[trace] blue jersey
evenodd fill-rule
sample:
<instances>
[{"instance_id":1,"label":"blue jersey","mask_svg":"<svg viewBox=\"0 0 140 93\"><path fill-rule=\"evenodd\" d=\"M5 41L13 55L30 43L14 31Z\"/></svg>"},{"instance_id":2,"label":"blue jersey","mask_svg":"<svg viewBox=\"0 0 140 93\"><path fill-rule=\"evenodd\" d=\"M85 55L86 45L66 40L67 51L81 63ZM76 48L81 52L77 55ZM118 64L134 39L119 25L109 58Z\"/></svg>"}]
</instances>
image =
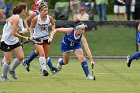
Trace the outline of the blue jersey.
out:
<instances>
[{"instance_id":1,"label":"blue jersey","mask_svg":"<svg viewBox=\"0 0 140 93\"><path fill-rule=\"evenodd\" d=\"M77 39L75 36L75 29L73 29L71 33L69 35L65 34L63 39L61 43L61 49L62 53L73 51L81 48L81 44L80 43L82 37L82 33Z\"/></svg>"}]
</instances>

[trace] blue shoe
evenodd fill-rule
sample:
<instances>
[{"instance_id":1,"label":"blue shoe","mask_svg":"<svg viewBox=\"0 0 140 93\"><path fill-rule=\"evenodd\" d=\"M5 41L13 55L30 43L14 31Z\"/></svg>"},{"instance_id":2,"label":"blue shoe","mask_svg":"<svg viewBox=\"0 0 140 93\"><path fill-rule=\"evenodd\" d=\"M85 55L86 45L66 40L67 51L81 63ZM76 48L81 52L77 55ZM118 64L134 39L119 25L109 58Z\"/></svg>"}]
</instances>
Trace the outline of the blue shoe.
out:
<instances>
[{"instance_id":1,"label":"blue shoe","mask_svg":"<svg viewBox=\"0 0 140 93\"><path fill-rule=\"evenodd\" d=\"M132 60L131 62L130 57L130 56L128 54L127 59L127 66L130 67L131 65Z\"/></svg>"},{"instance_id":2,"label":"blue shoe","mask_svg":"<svg viewBox=\"0 0 140 93\"><path fill-rule=\"evenodd\" d=\"M25 60L24 62L23 60L23 65L25 69L29 72L30 70L30 64L27 64L27 60Z\"/></svg>"},{"instance_id":3,"label":"blue shoe","mask_svg":"<svg viewBox=\"0 0 140 93\"><path fill-rule=\"evenodd\" d=\"M1 76L2 83L3 82L8 82L10 80L6 77L8 76Z\"/></svg>"},{"instance_id":4,"label":"blue shoe","mask_svg":"<svg viewBox=\"0 0 140 93\"><path fill-rule=\"evenodd\" d=\"M9 72L12 76L13 79L18 79L16 76L15 71L9 71Z\"/></svg>"}]
</instances>

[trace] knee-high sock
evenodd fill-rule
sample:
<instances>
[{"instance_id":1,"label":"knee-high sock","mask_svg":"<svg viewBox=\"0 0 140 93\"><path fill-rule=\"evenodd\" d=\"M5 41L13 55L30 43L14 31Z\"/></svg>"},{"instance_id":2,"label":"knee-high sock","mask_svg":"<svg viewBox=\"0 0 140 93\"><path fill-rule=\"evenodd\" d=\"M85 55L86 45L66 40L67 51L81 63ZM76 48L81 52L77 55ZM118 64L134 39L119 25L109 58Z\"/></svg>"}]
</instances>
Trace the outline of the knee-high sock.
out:
<instances>
[{"instance_id":1,"label":"knee-high sock","mask_svg":"<svg viewBox=\"0 0 140 93\"><path fill-rule=\"evenodd\" d=\"M47 64L50 69L53 69L54 68L50 57L48 57L47 60Z\"/></svg>"},{"instance_id":2,"label":"knee-high sock","mask_svg":"<svg viewBox=\"0 0 140 93\"><path fill-rule=\"evenodd\" d=\"M7 74L9 70L10 65L8 65L5 61L2 68L2 75L0 76L7 76Z\"/></svg>"},{"instance_id":3,"label":"knee-high sock","mask_svg":"<svg viewBox=\"0 0 140 93\"><path fill-rule=\"evenodd\" d=\"M3 57L1 64L2 67L5 61L5 57Z\"/></svg>"},{"instance_id":4,"label":"knee-high sock","mask_svg":"<svg viewBox=\"0 0 140 93\"><path fill-rule=\"evenodd\" d=\"M44 57L39 57L39 61L42 69L42 73L44 70L48 70L46 68L46 58Z\"/></svg>"},{"instance_id":5,"label":"knee-high sock","mask_svg":"<svg viewBox=\"0 0 140 93\"><path fill-rule=\"evenodd\" d=\"M15 58L14 63L11 65L9 70L12 71L13 71L19 66L21 62L17 60L19 59Z\"/></svg>"},{"instance_id":6,"label":"knee-high sock","mask_svg":"<svg viewBox=\"0 0 140 93\"><path fill-rule=\"evenodd\" d=\"M135 52L135 53L131 55L129 60L131 61L137 58L138 57L140 57L140 52Z\"/></svg>"},{"instance_id":7,"label":"knee-high sock","mask_svg":"<svg viewBox=\"0 0 140 93\"><path fill-rule=\"evenodd\" d=\"M82 61L84 62L81 62L81 65L83 69L86 76L86 77L90 74L88 69L88 65L86 61Z\"/></svg>"},{"instance_id":8,"label":"knee-high sock","mask_svg":"<svg viewBox=\"0 0 140 93\"><path fill-rule=\"evenodd\" d=\"M62 58L59 58L58 61L60 65L65 65Z\"/></svg>"},{"instance_id":9,"label":"knee-high sock","mask_svg":"<svg viewBox=\"0 0 140 93\"><path fill-rule=\"evenodd\" d=\"M30 63L35 57L37 57L38 54L34 51L33 50L26 61L27 64L31 64Z\"/></svg>"}]
</instances>

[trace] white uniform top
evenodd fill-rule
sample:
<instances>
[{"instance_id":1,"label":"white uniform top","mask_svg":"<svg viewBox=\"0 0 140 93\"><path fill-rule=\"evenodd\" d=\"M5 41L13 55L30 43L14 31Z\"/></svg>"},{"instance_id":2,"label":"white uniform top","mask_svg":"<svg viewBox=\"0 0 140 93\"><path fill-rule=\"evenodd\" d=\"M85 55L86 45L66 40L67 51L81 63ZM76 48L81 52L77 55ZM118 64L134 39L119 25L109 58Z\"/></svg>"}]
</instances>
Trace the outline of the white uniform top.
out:
<instances>
[{"instance_id":1,"label":"white uniform top","mask_svg":"<svg viewBox=\"0 0 140 93\"><path fill-rule=\"evenodd\" d=\"M45 21L42 21L39 13L38 18L36 24L33 30L34 30L33 37L35 38L39 38L40 37L49 35L48 27L50 23L49 15L47 15L47 17Z\"/></svg>"},{"instance_id":2,"label":"white uniform top","mask_svg":"<svg viewBox=\"0 0 140 93\"><path fill-rule=\"evenodd\" d=\"M7 23L4 25L2 37L1 39L1 43L3 41L8 45L13 45L17 43L18 41L19 43L19 41L18 37L13 36L12 33L13 26L11 24ZM18 26L18 30L21 30L23 27L23 21L19 16L20 15L15 15L18 16L19 19Z\"/></svg>"}]
</instances>

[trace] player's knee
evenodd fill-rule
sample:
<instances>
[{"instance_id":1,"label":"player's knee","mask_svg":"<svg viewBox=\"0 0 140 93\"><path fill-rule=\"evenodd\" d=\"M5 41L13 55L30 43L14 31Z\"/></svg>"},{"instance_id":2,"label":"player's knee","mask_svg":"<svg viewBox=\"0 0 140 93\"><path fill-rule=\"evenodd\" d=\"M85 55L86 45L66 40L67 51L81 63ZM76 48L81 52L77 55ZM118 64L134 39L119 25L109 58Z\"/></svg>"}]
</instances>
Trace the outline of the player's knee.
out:
<instances>
[{"instance_id":1,"label":"player's knee","mask_svg":"<svg viewBox=\"0 0 140 93\"><path fill-rule=\"evenodd\" d=\"M12 60L12 58L6 58L5 61L9 66Z\"/></svg>"},{"instance_id":2,"label":"player's knee","mask_svg":"<svg viewBox=\"0 0 140 93\"><path fill-rule=\"evenodd\" d=\"M87 59L84 57L80 57L77 59L81 62L85 61Z\"/></svg>"},{"instance_id":3,"label":"player's knee","mask_svg":"<svg viewBox=\"0 0 140 93\"><path fill-rule=\"evenodd\" d=\"M18 58L18 61L22 61L24 58L24 56L22 56Z\"/></svg>"},{"instance_id":4,"label":"player's knee","mask_svg":"<svg viewBox=\"0 0 140 93\"><path fill-rule=\"evenodd\" d=\"M43 53L39 53L39 56L44 56L46 55L42 52Z\"/></svg>"}]
</instances>

